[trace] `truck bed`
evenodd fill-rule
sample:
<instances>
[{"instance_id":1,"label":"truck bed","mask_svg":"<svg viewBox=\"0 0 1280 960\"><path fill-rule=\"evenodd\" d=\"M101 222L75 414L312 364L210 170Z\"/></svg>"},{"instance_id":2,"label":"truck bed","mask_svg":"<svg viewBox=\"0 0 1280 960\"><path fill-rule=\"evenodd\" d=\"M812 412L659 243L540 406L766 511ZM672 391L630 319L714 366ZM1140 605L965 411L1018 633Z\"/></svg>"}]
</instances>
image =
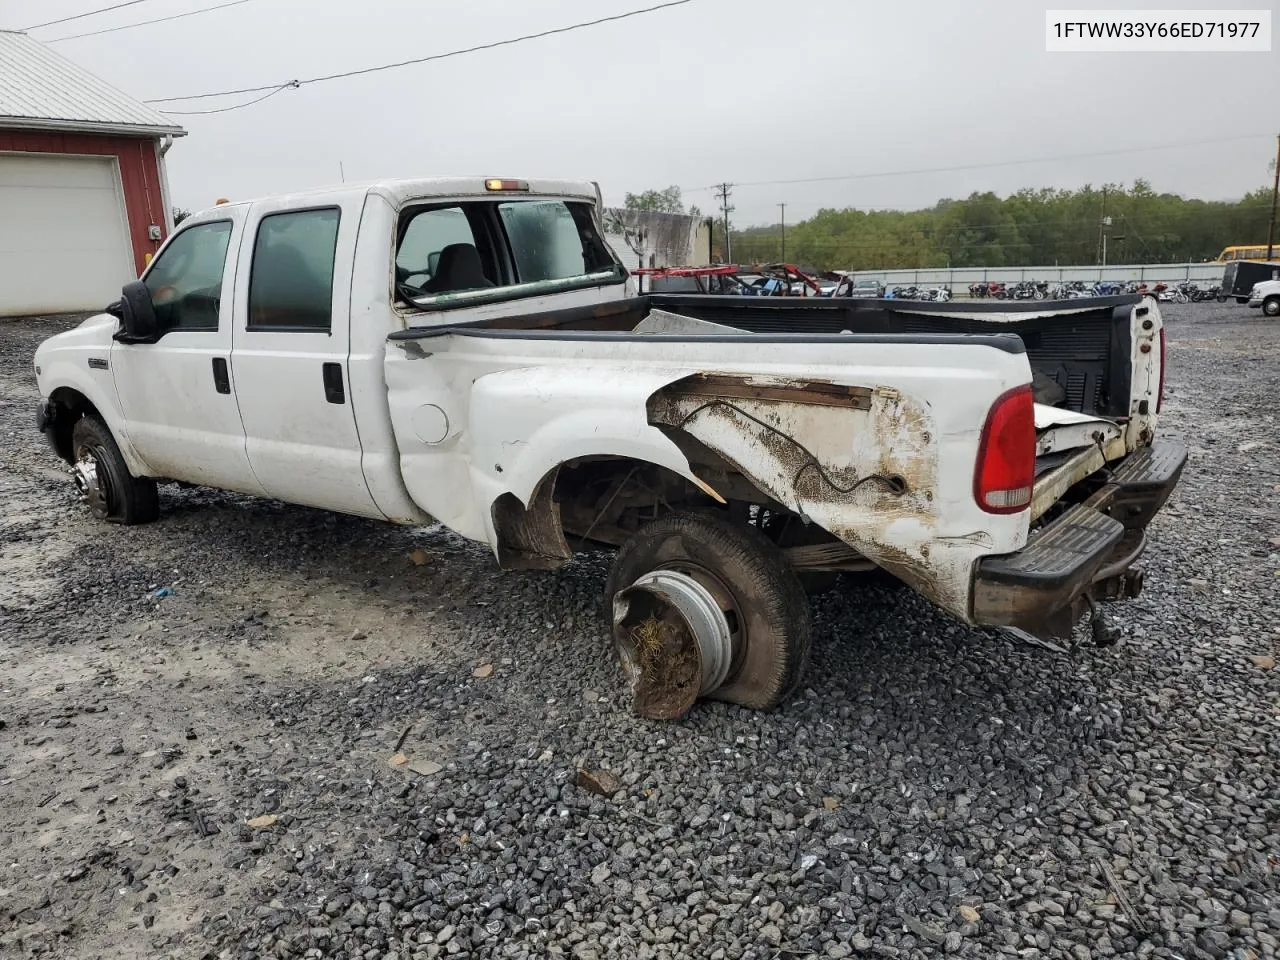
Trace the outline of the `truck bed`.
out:
<instances>
[{"instance_id":1,"label":"truck bed","mask_svg":"<svg viewBox=\"0 0 1280 960\"><path fill-rule=\"evenodd\" d=\"M573 552L567 538L532 536L540 529L621 545L645 522L618 502L643 502L652 510L674 502L701 503L709 497L728 508L800 518L812 546L841 553L823 564L874 563L961 619L1059 636L1073 624L1079 598L1115 550L1126 525L1083 505L1096 494L1139 508L1138 519L1155 511L1175 482L1183 460L1129 485L1107 481L1137 450L1150 449L1162 371L1159 312L1152 300L1136 296L1019 304L920 304L881 300L658 295L450 323L447 312L390 336L384 374L407 487L415 502L456 531L493 542L504 565L563 563ZM1026 499L1014 509L986 509L976 497L979 465L997 405L1027 394L1028 379L1035 402L1035 473L1004 491ZM975 569L984 558L1021 554L1030 537L1048 538L1026 562L995 569L978 604ZM622 510L609 531L601 513ZM461 500L447 491L476 490Z\"/></svg>"},{"instance_id":2,"label":"truck bed","mask_svg":"<svg viewBox=\"0 0 1280 960\"><path fill-rule=\"evenodd\" d=\"M1130 319L1132 311L1149 309L1138 295L1060 301L911 303L872 299L776 298L652 294L590 307L506 317L478 324L496 329L630 331L654 308L757 333L837 334L841 333L911 335L1012 333L1022 338L1035 377L1036 401L1091 416L1127 418L1131 371Z\"/></svg>"}]
</instances>

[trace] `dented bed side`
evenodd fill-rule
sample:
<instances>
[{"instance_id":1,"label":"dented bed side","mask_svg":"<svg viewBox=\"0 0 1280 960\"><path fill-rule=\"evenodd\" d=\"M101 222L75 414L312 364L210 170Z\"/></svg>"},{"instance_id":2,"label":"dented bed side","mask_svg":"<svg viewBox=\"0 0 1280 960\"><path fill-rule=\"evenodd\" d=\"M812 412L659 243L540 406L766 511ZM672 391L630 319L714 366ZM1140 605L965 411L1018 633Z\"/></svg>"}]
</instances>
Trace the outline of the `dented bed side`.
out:
<instances>
[{"instance_id":1,"label":"dented bed side","mask_svg":"<svg viewBox=\"0 0 1280 960\"><path fill-rule=\"evenodd\" d=\"M391 414L405 485L420 507L467 537L488 542L503 561L496 521L514 500L524 512L554 510L546 485L561 465L585 457L609 456L657 464L697 485L712 501L720 496L684 453L678 436L687 434L733 467L771 499L827 531L960 618L969 619L972 568L979 557L1020 550L1028 535L1028 515L997 516L981 512L973 498L973 473L980 433L991 403L1009 389L1031 381L1027 358L1017 337L902 336L654 335L444 329L393 335L384 362ZM530 516L520 535L544 531L536 552L551 565L568 555L556 525Z\"/></svg>"}]
</instances>

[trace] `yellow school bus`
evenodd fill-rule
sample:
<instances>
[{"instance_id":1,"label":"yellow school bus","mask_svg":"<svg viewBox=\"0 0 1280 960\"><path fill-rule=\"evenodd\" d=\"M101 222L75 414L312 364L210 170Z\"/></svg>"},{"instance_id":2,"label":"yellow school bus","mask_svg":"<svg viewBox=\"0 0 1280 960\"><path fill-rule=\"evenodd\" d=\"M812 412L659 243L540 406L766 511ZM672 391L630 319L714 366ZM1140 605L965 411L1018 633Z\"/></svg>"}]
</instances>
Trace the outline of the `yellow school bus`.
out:
<instances>
[{"instance_id":1,"label":"yellow school bus","mask_svg":"<svg viewBox=\"0 0 1280 960\"><path fill-rule=\"evenodd\" d=\"M1227 246L1214 261L1222 263L1240 260L1268 261L1266 243L1261 245L1237 246ZM1280 261L1280 243L1273 245L1271 261Z\"/></svg>"}]
</instances>

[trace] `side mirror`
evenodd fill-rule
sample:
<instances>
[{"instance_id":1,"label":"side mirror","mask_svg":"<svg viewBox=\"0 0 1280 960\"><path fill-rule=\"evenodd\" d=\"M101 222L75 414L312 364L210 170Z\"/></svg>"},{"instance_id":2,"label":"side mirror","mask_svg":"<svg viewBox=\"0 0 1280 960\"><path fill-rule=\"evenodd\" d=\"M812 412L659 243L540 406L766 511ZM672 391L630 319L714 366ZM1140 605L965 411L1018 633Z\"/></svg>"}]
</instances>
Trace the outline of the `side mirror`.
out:
<instances>
[{"instance_id":1,"label":"side mirror","mask_svg":"<svg viewBox=\"0 0 1280 960\"><path fill-rule=\"evenodd\" d=\"M126 283L122 289L122 298L109 306L106 311L120 320L124 328L114 337L117 341L125 343L154 343L157 338L157 324L155 311L149 291L142 281L137 280Z\"/></svg>"}]
</instances>

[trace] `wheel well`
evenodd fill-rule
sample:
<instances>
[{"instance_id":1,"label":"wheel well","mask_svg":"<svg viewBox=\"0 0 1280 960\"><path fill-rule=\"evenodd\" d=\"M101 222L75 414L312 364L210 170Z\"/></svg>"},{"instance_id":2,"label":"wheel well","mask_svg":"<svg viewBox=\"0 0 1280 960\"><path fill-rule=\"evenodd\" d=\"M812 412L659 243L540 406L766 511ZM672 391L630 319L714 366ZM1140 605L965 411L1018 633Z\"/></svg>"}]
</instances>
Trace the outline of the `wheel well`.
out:
<instances>
[{"instance_id":1,"label":"wheel well","mask_svg":"<svg viewBox=\"0 0 1280 960\"><path fill-rule=\"evenodd\" d=\"M55 390L50 396L49 401L53 409L53 417L51 425L51 436L54 447L58 454L69 463L74 461L72 437L75 423L87 415L100 416L97 409L87 397L72 388L63 387Z\"/></svg>"},{"instance_id":2,"label":"wheel well","mask_svg":"<svg viewBox=\"0 0 1280 960\"><path fill-rule=\"evenodd\" d=\"M568 561L576 551L625 544L648 523L675 511L717 514L736 524L754 527L785 552L797 571L865 571L875 566L832 535L771 498L742 474L705 461L692 461L699 483L653 462L626 457L604 456L575 459L556 466L543 477L525 505L512 493L501 494L491 505L498 563L504 569L556 569Z\"/></svg>"},{"instance_id":3,"label":"wheel well","mask_svg":"<svg viewBox=\"0 0 1280 960\"><path fill-rule=\"evenodd\" d=\"M566 563L576 548L621 544L647 522L675 509L704 509L728 506L722 499L671 470L645 460L613 456L579 458L557 465L542 478L525 507L511 492L498 497L491 506L499 564L506 569L552 569Z\"/></svg>"},{"instance_id":4,"label":"wheel well","mask_svg":"<svg viewBox=\"0 0 1280 960\"><path fill-rule=\"evenodd\" d=\"M645 523L676 509L719 507L715 497L686 478L669 469L647 461L622 457L582 458L563 464L556 471L554 497L560 508L564 533L584 542L619 544L627 539Z\"/></svg>"}]
</instances>

